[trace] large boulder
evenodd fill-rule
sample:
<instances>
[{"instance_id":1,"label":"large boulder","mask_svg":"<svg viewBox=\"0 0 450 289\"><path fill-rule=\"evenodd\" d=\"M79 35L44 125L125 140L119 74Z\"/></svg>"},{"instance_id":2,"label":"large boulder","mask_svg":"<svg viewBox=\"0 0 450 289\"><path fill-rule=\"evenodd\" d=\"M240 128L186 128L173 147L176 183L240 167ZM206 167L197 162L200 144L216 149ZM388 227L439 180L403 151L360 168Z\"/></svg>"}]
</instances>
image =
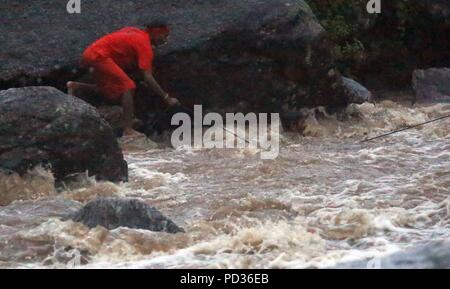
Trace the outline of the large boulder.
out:
<instances>
[{"instance_id":1,"label":"large boulder","mask_svg":"<svg viewBox=\"0 0 450 289\"><path fill-rule=\"evenodd\" d=\"M160 17L166 18L171 24L172 34L169 44L156 50L156 74L163 87L185 104L201 103L209 108L233 107L237 103L244 103L248 109L270 111L277 110L287 102L292 106L343 105L349 101L345 95L341 95L339 89L340 77L326 73L334 66L328 43L324 38L324 30L304 0L234 0L220 1L198 0L170 0L164 1L132 0L128 1L110 0L99 1L89 0L81 1L81 14L68 15L64 3L47 0L26 3L10 0L3 0L0 7L8 11L2 18L0 29L0 85L7 87L39 82L62 88L67 80L79 76L78 61L83 50L93 41L105 34L125 26L138 26ZM142 92L143 101L137 103L138 112L141 117L155 108L154 100L149 101L147 94Z\"/></svg>"},{"instance_id":2,"label":"large boulder","mask_svg":"<svg viewBox=\"0 0 450 289\"><path fill-rule=\"evenodd\" d=\"M54 175L59 180L71 174L88 171L90 175L96 176L100 179L115 181L122 181L127 179L127 165L110 126L102 119L93 107L81 100L67 95L52 87L25 87L0 91L0 167L4 170L8 170L23 174L33 167L40 165L50 165Z\"/></svg>"},{"instance_id":3,"label":"large boulder","mask_svg":"<svg viewBox=\"0 0 450 289\"><path fill-rule=\"evenodd\" d=\"M373 269L450 269L450 242L446 241L439 242L432 242L428 244L424 244L395 253L376 259L368 259L339 264L334 268L343 269L364 269L368 268Z\"/></svg>"},{"instance_id":4,"label":"large boulder","mask_svg":"<svg viewBox=\"0 0 450 289\"><path fill-rule=\"evenodd\" d=\"M413 78L412 80L413 88L415 92L417 100L440 101L445 100L450 100L450 68L431 68L424 70L415 70L413 73Z\"/></svg>"},{"instance_id":5,"label":"large boulder","mask_svg":"<svg viewBox=\"0 0 450 289\"><path fill-rule=\"evenodd\" d=\"M111 230L120 227L126 227L134 229L143 229L153 231L164 231L170 233L184 232L184 230L178 226L156 209L137 199L100 198L90 202L77 211L64 219L70 219L76 222L80 222L90 228L101 226Z\"/></svg>"}]
</instances>

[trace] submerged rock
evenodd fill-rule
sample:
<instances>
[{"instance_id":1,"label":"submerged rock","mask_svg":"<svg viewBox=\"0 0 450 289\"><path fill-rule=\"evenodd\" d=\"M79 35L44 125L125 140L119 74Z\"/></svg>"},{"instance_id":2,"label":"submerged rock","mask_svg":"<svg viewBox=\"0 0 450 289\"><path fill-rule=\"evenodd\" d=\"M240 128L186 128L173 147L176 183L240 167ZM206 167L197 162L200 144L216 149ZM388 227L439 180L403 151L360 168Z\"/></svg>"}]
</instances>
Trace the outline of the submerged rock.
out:
<instances>
[{"instance_id":1,"label":"submerged rock","mask_svg":"<svg viewBox=\"0 0 450 289\"><path fill-rule=\"evenodd\" d=\"M424 70L415 70L413 73L413 79L412 81L417 100L429 100L433 101L446 100L450 100L450 68L431 68Z\"/></svg>"},{"instance_id":2,"label":"submerged rock","mask_svg":"<svg viewBox=\"0 0 450 289\"><path fill-rule=\"evenodd\" d=\"M252 111L260 110L269 111L277 110L286 102L296 107L325 105L330 106L345 104L347 99L334 90L334 84L341 80L338 76L330 77L326 74L334 65L324 30L304 0L245 0L210 1L178 0L156 1L139 0L123 1L114 0L94 1L82 1L82 14L69 15L61 4L50 0L35 1L22 4L12 0L4 0L0 6L10 8L0 27L0 85L6 86L27 84L41 81L63 88L66 81L79 75L78 62L83 50L93 41L105 34L126 26L141 26L159 17L167 19L171 26L172 31L168 44L157 49L155 66L156 78L171 95L178 98L187 106L200 103L211 109L232 107L241 101L247 102ZM149 102L148 91L139 95L136 107L140 118L150 111L158 110L154 99Z\"/></svg>"},{"instance_id":3,"label":"submerged rock","mask_svg":"<svg viewBox=\"0 0 450 289\"><path fill-rule=\"evenodd\" d=\"M362 85L354 80L349 78L343 77L342 78L342 84L344 88L345 92L345 93L349 98L349 102L353 103L357 103L359 104L373 100L372 99L372 95L370 91Z\"/></svg>"},{"instance_id":4,"label":"submerged rock","mask_svg":"<svg viewBox=\"0 0 450 289\"><path fill-rule=\"evenodd\" d=\"M52 87L25 87L0 91L0 167L4 170L9 170L22 174L39 165L50 166L56 179L60 180L71 174L88 171L89 175L112 181L123 181L127 179L127 164L110 127L100 116L93 107L81 100L67 95Z\"/></svg>"},{"instance_id":5,"label":"submerged rock","mask_svg":"<svg viewBox=\"0 0 450 289\"><path fill-rule=\"evenodd\" d=\"M90 202L83 207L77 212L67 217L76 222L80 222L91 228L98 226L102 226L110 230L120 227L126 227L136 229L143 229L153 231L164 231L170 233L184 232L184 230L178 226L156 209L139 200L135 199L101 198Z\"/></svg>"},{"instance_id":6,"label":"submerged rock","mask_svg":"<svg viewBox=\"0 0 450 289\"><path fill-rule=\"evenodd\" d=\"M367 268L376 269L450 269L450 241L443 241L441 242L431 242L431 243L402 251L383 257L377 260L361 260L337 265L336 268L341 269L363 269Z\"/></svg>"}]
</instances>

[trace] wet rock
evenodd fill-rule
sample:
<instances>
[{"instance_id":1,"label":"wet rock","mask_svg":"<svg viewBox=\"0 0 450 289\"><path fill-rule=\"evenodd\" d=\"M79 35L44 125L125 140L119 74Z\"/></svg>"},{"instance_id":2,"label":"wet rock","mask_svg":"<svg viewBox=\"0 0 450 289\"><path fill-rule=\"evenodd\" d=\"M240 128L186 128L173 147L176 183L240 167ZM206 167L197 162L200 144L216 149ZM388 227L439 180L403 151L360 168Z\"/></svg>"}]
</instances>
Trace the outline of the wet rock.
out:
<instances>
[{"instance_id":1,"label":"wet rock","mask_svg":"<svg viewBox=\"0 0 450 289\"><path fill-rule=\"evenodd\" d=\"M114 181L122 181L127 179L127 165L110 126L102 119L94 108L83 101L67 95L52 87L25 87L0 91L0 167L4 170L9 170L22 174L26 173L29 169L39 165L49 166L58 181L71 174L88 171L89 175L102 179Z\"/></svg>"},{"instance_id":2,"label":"wet rock","mask_svg":"<svg viewBox=\"0 0 450 289\"><path fill-rule=\"evenodd\" d=\"M102 105L96 108L102 118L105 119L112 128L116 136L119 137L122 135L122 121L123 109L121 106L115 105Z\"/></svg>"},{"instance_id":3,"label":"wet rock","mask_svg":"<svg viewBox=\"0 0 450 289\"><path fill-rule=\"evenodd\" d=\"M90 202L83 207L77 212L67 218L76 222L80 222L91 228L98 226L102 226L110 230L120 227L126 227L136 229L143 229L153 231L164 231L170 233L184 232L184 230L178 226L156 209L139 200L135 199L101 198Z\"/></svg>"},{"instance_id":4,"label":"wet rock","mask_svg":"<svg viewBox=\"0 0 450 289\"><path fill-rule=\"evenodd\" d=\"M366 102L371 101L372 97L372 95L370 91L362 85L354 80L349 78L343 77L342 78L342 84L345 91L345 96L346 94L349 98L349 102L352 103L356 103L360 104Z\"/></svg>"},{"instance_id":5,"label":"wet rock","mask_svg":"<svg viewBox=\"0 0 450 289\"><path fill-rule=\"evenodd\" d=\"M380 269L450 269L450 242L446 241L434 242L409 249L383 257L377 260L361 260L337 265L336 268L341 269L363 269L367 268Z\"/></svg>"},{"instance_id":6,"label":"wet rock","mask_svg":"<svg viewBox=\"0 0 450 289\"><path fill-rule=\"evenodd\" d=\"M79 75L78 60L84 49L93 41L105 34L125 26L139 26L159 17L167 19L171 23L172 33L168 44L156 50L155 68L157 79L170 94L178 98L187 106L200 103L209 108L232 107L243 99L251 104L251 110L278 111L279 104L288 102L293 106L337 105L347 101L332 88L340 79L327 76L327 71L334 65L330 53L330 46L324 36L324 30L304 0L246 0L211 1L177 0L158 1L136 0L126 1L112 0L96 1L90 0L82 1L82 14L69 15L62 5L53 1L33 1L27 4L12 0L4 0L0 6L8 9L8 14L2 16L2 24L0 28L0 85L7 86L33 83L39 79L62 89L67 80ZM143 93L141 102L137 102L138 113L142 118L150 111L158 110L155 100Z\"/></svg>"},{"instance_id":7,"label":"wet rock","mask_svg":"<svg viewBox=\"0 0 450 289\"><path fill-rule=\"evenodd\" d=\"M413 78L412 82L416 97L417 100L428 100L433 101L446 100L450 100L450 68L432 68L424 70L415 70L413 73Z\"/></svg>"}]
</instances>

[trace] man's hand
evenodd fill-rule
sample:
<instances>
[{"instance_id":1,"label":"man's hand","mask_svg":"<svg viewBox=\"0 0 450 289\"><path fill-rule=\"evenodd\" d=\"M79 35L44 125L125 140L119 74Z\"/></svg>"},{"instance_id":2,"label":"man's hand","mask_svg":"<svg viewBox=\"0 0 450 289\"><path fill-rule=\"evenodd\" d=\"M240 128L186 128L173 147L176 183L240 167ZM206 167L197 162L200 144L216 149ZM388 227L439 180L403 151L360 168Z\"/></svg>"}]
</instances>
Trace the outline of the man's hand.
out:
<instances>
[{"instance_id":1,"label":"man's hand","mask_svg":"<svg viewBox=\"0 0 450 289\"><path fill-rule=\"evenodd\" d=\"M165 103L169 106L174 106L181 105L178 99L174 98L172 98L166 93L165 93L154 78L150 69L147 71L143 71L145 81L150 87L153 91L155 93L161 97Z\"/></svg>"},{"instance_id":2,"label":"man's hand","mask_svg":"<svg viewBox=\"0 0 450 289\"><path fill-rule=\"evenodd\" d=\"M176 98L171 97L167 96L165 99L165 103L169 106L177 106L181 105L178 99Z\"/></svg>"}]
</instances>

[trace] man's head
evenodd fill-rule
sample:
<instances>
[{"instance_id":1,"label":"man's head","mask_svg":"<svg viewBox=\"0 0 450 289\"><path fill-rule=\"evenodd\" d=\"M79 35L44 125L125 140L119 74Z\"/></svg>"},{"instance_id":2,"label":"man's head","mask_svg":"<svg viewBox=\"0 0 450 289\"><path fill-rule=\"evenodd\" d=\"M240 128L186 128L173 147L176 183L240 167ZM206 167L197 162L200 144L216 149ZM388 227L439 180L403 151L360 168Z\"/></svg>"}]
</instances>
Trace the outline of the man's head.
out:
<instances>
[{"instance_id":1,"label":"man's head","mask_svg":"<svg viewBox=\"0 0 450 289\"><path fill-rule=\"evenodd\" d=\"M153 45L161 45L165 43L166 43L168 37L170 32L170 29L168 23L162 20L155 20L145 25L145 30L150 36Z\"/></svg>"}]
</instances>

